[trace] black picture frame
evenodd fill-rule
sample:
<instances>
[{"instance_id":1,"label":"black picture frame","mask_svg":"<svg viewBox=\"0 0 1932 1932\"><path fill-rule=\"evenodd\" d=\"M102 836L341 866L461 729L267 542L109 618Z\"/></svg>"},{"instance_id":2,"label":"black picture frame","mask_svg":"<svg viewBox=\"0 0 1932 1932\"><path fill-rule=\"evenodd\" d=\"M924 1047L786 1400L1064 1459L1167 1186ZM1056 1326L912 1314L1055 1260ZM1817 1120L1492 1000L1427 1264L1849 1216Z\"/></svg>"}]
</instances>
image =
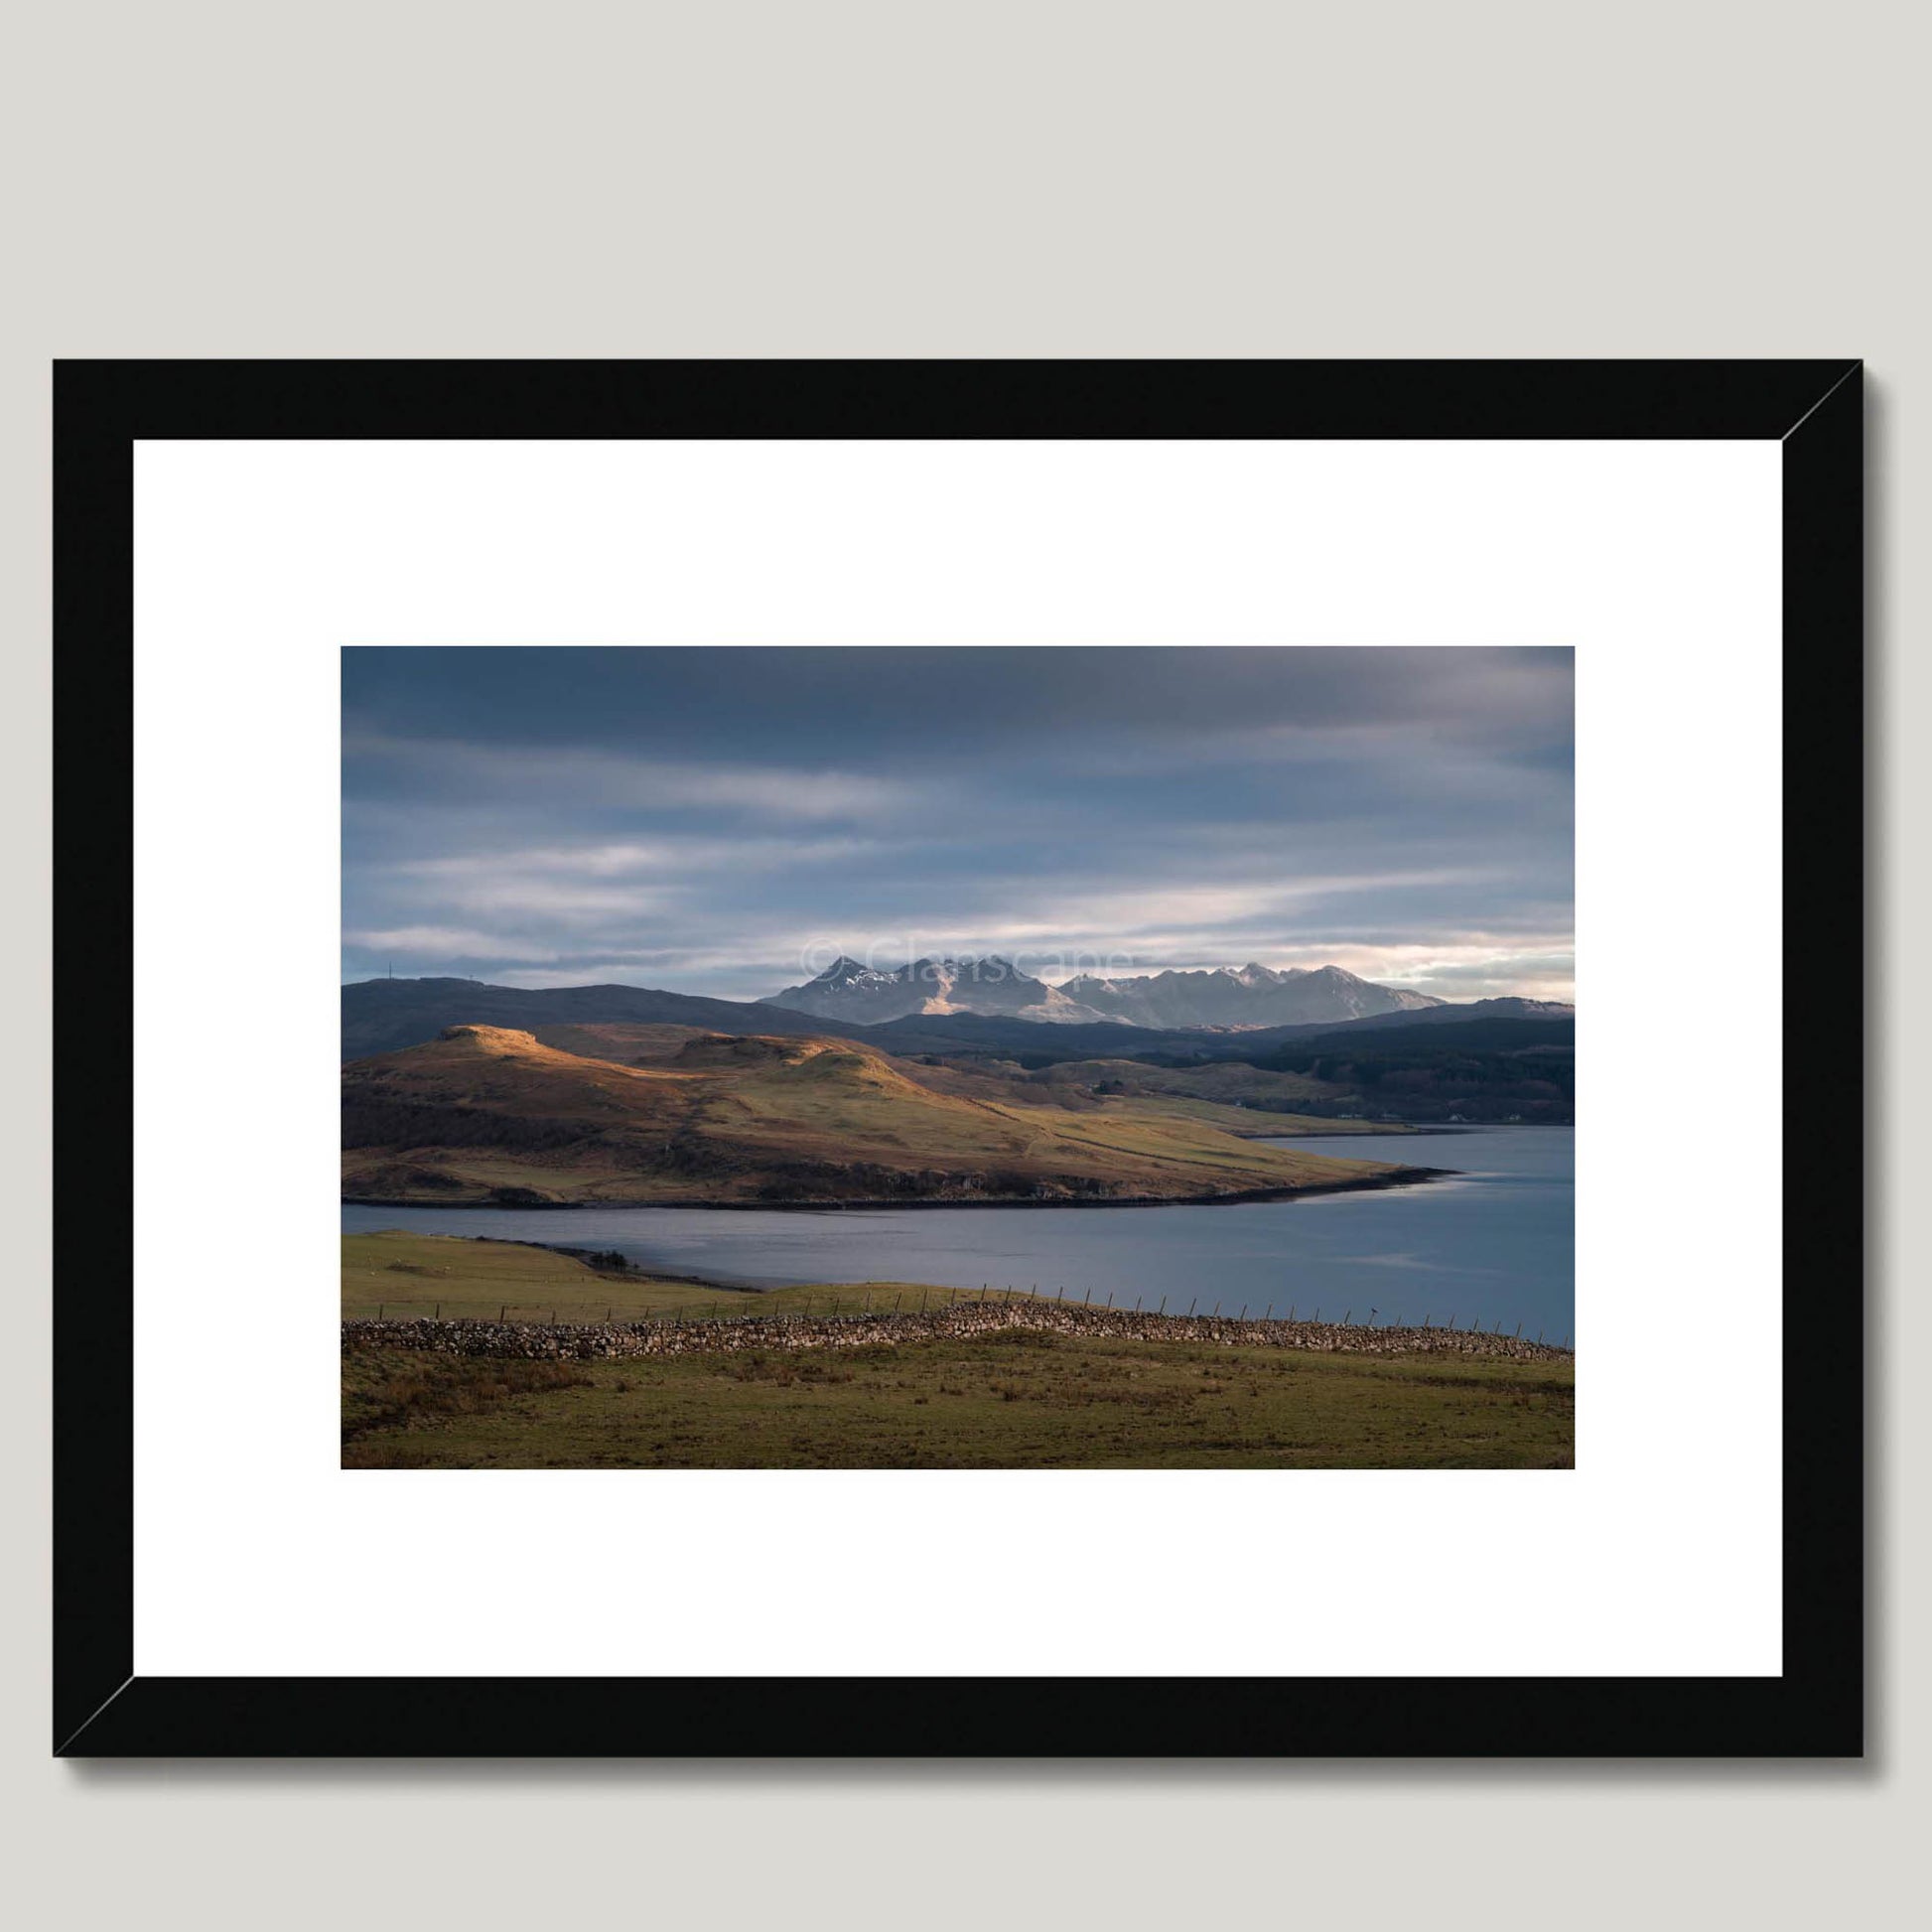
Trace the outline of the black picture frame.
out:
<instances>
[{"instance_id":1,"label":"black picture frame","mask_svg":"<svg viewBox=\"0 0 1932 1932\"><path fill-rule=\"evenodd\" d=\"M1787 1175L1783 1236L1789 1274L1840 1298L1827 1323L1784 1310L1783 1673L1775 1678L169 1678L133 1674L132 848L133 455L136 439L1123 438L1776 440L1782 447L1786 891L1814 932L1862 933L1863 364L1855 360L1501 362L855 362L69 361L55 364L56 865L56 1404L54 1751L65 1756L1858 1756L1863 1749L1863 1159L1859 1070L1835 1066L1835 1131L1802 1136L1803 1176ZM1858 1038L1860 1015L1839 1012L1840 1035Z\"/></svg>"}]
</instances>

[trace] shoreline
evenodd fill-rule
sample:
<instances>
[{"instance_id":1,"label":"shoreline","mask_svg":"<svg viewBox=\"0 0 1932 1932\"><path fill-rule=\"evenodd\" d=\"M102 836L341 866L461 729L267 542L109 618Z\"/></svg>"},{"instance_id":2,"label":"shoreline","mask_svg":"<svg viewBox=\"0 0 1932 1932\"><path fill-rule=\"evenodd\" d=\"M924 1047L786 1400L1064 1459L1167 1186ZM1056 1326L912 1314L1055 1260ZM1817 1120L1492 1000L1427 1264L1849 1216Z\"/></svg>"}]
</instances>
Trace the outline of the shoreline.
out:
<instances>
[{"instance_id":1,"label":"shoreline","mask_svg":"<svg viewBox=\"0 0 1932 1932\"><path fill-rule=\"evenodd\" d=\"M1302 1187L1253 1189L1201 1195L1042 1199L1027 1197L898 1198L889 1197L786 1201L682 1197L505 1202L487 1199L415 1198L407 1196L340 1196L340 1206L519 1212L566 1212L603 1209L693 1208L772 1213L1004 1208L1037 1210L1176 1207L1291 1202L1309 1197L1396 1189L1459 1174L1457 1170L1402 1167L1387 1174L1312 1183Z\"/></svg>"},{"instance_id":2,"label":"shoreline","mask_svg":"<svg viewBox=\"0 0 1932 1932\"><path fill-rule=\"evenodd\" d=\"M1484 1130L1512 1127L1574 1131L1575 1121L1460 1121L1406 1124L1378 1129L1374 1132L1349 1134L1342 1131L1311 1130L1288 1132L1270 1130L1257 1133L1244 1130L1224 1129L1234 1139L1256 1141L1289 1141L1309 1139L1403 1139L1425 1137L1457 1137Z\"/></svg>"}]
</instances>

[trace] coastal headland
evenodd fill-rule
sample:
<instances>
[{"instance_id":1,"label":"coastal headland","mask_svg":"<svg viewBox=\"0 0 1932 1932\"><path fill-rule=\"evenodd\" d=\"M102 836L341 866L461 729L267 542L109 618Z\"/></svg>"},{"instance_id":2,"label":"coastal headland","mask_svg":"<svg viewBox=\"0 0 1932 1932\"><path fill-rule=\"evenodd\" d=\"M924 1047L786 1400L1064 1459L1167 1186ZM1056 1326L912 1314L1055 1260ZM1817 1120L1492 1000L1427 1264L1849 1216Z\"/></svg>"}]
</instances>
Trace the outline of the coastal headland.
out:
<instances>
[{"instance_id":1,"label":"coastal headland","mask_svg":"<svg viewBox=\"0 0 1932 1932\"><path fill-rule=\"evenodd\" d=\"M343 1198L366 1204L695 1206L1136 1205L1267 1200L1353 1188L1412 1184L1432 1172L1415 1165L1333 1158L1260 1140L1332 1125L1174 1092L1133 1090L1105 1061L1081 1078L1060 1065L1044 1080L1016 1065L964 1067L899 1059L865 1044L837 1038L718 1035L680 1027L571 1027L568 1049L514 1029L460 1025L421 1044L345 1064L342 1071ZM1349 1126L1365 1140L1384 1129L1359 1121Z\"/></svg>"}]
</instances>

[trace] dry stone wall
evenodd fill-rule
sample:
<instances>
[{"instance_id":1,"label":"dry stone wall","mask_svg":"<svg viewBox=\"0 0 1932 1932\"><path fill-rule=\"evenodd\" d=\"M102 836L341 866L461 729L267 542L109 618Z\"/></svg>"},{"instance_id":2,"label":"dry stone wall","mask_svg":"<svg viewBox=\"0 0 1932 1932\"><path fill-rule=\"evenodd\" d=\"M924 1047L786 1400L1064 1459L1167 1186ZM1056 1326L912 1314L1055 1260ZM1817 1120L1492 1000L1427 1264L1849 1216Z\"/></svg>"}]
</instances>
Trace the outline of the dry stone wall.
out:
<instances>
[{"instance_id":1,"label":"dry stone wall","mask_svg":"<svg viewBox=\"0 0 1932 1932\"><path fill-rule=\"evenodd\" d=\"M345 1348L399 1347L468 1355L569 1360L778 1349L797 1350L895 1345L939 1339L972 1339L1021 1329L1086 1339L1115 1339L1387 1355L1434 1355L1533 1361L1572 1359L1573 1350L1513 1335L1474 1330L1153 1314L1053 1303L975 1301L929 1312L829 1315L752 1314L725 1319L677 1319L577 1324L477 1320L348 1320L342 1323Z\"/></svg>"}]
</instances>

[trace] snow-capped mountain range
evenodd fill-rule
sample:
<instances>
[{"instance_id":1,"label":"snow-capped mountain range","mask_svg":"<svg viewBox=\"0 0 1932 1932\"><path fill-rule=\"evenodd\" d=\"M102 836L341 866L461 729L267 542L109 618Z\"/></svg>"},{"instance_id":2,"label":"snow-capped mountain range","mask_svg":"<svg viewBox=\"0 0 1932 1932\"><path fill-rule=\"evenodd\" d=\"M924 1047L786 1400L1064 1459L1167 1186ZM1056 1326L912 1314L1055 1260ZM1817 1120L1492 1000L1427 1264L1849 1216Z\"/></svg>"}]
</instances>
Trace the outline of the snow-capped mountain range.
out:
<instances>
[{"instance_id":1,"label":"snow-capped mountain range","mask_svg":"<svg viewBox=\"0 0 1932 1932\"><path fill-rule=\"evenodd\" d=\"M1252 963L1244 967L1108 978L1082 974L1054 987L997 956L963 960L923 958L887 973L842 956L815 979L768 997L767 1004L830 1019L872 1026L912 1015L985 1014L1048 1023L1111 1021L1149 1028L1260 1028L1340 1021L1443 1005L1431 996L1372 984L1336 966L1279 970Z\"/></svg>"},{"instance_id":2,"label":"snow-capped mountain range","mask_svg":"<svg viewBox=\"0 0 1932 1932\"><path fill-rule=\"evenodd\" d=\"M1248 1028L1332 1022L1438 1006L1445 1002L1420 993L1373 984L1332 964L1311 969L1272 969L1252 962L1243 968L1162 973L1122 979L1079 976L1057 989L1064 998L1096 1010L1103 1017L1156 1028L1225 1027Z\"/></svg>"}]
</instances>

